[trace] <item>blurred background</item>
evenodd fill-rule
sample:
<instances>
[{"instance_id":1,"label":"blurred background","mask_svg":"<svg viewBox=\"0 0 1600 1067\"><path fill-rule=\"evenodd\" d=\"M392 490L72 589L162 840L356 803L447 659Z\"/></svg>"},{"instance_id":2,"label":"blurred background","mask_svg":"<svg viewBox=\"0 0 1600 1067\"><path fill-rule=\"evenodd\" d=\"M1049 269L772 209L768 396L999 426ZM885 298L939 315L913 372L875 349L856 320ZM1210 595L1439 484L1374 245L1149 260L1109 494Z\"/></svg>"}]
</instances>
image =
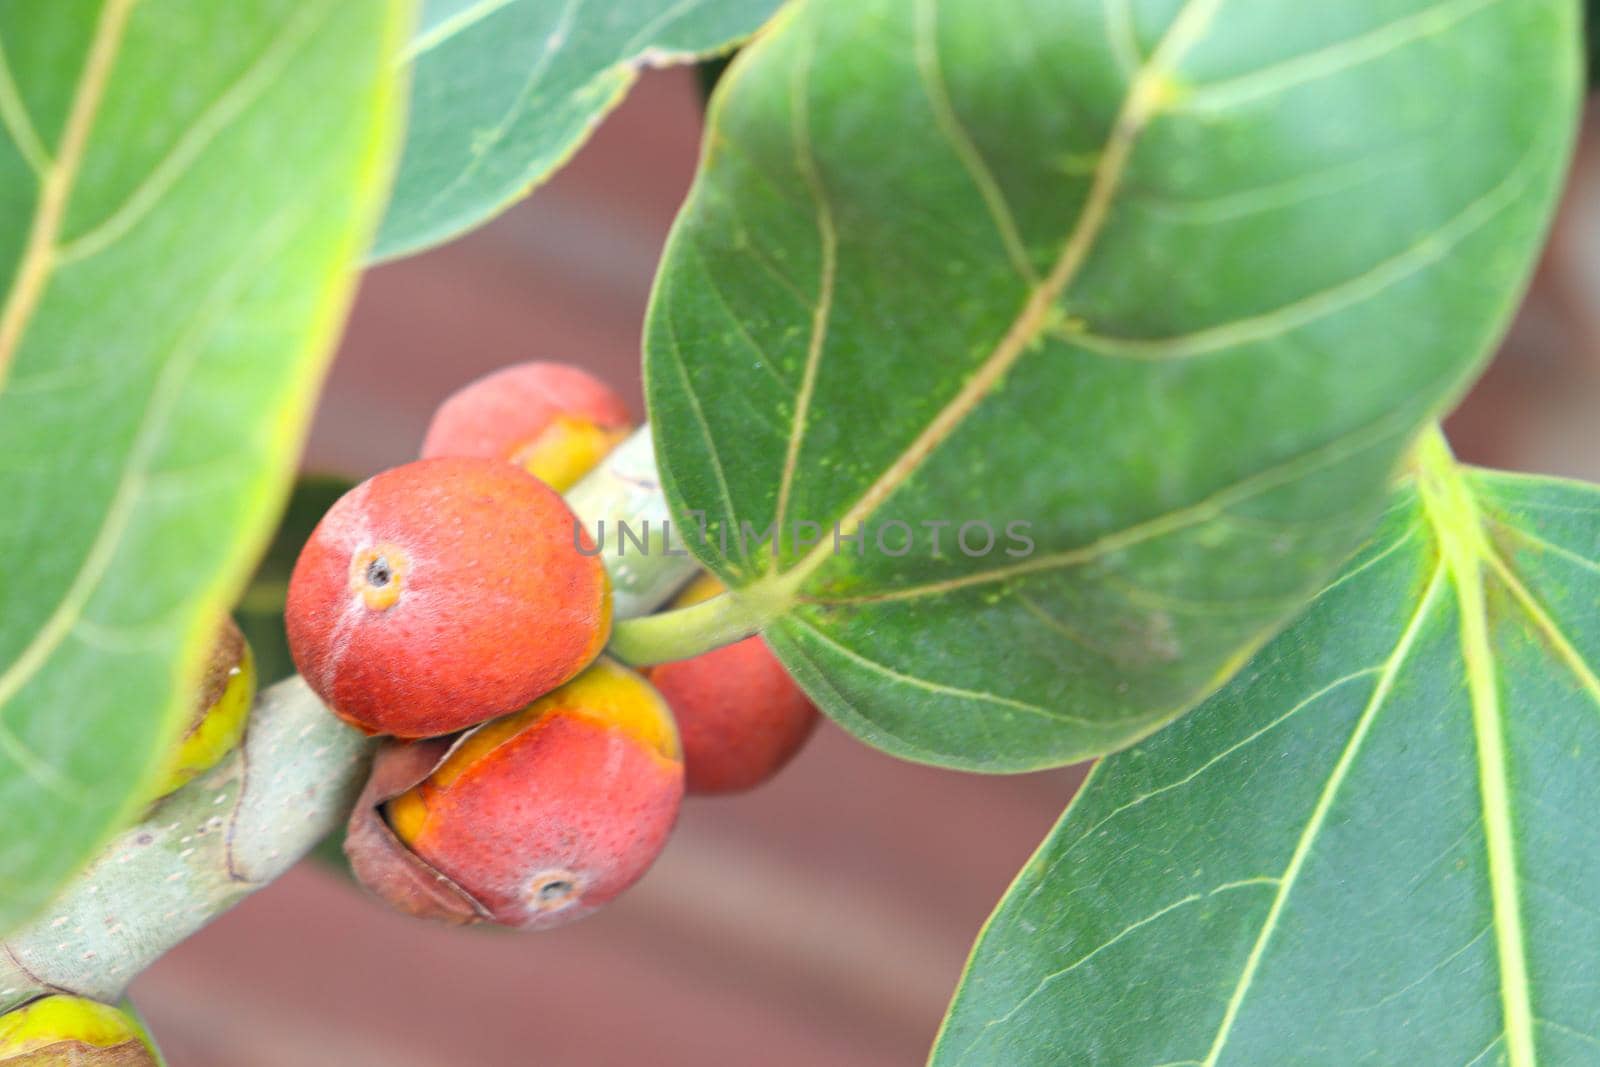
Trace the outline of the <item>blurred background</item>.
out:
<instances>
[{"instance_id":1,"label":"blurred background","mask_svg":"<svg viewBox=\"0 0 1600 1067\"><path fill-rule=\"evenodd\" d=\"M742 798L688 799L673 842L645 880L602 914L567 929L532 935L444 928L392 914L329 869L308 861L167 956L132 989L175 1067L460 1067L761 1064L765 1067L921 1064L976 932L1009 881L1069 800L1083 769L993 779L908 765L866 749L826 722L808 748L772 784ZM466 240L368 272L310 438L306 468L361 477L414 457L434 405L457 386L505 363L540 357L585 365L618 388L642 418L638 336L659 250L695 168L701 101L692 71L651 72L574 161L532 198ZM1600 480L1600 137L1600 121L1589 121L1556 230L1527 302L1496 363L1449 423L1456 450L1472 462Z\"/></svg>"}]
</instances>

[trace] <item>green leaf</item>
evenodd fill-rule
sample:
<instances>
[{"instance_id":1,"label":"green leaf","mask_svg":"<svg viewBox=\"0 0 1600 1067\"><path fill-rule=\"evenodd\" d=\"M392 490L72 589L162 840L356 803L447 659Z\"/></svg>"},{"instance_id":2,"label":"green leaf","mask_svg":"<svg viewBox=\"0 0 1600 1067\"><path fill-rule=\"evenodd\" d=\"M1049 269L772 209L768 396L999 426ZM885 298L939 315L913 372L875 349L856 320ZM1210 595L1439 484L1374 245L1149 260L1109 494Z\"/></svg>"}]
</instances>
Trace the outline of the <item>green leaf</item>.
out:
<instances>
[{"instance_id":1,"label":"green leaf","mask_svg":"<svg viewBox=\"0 0 1600 1067\"><path fill-rule=\"evenodd\" d=\"M1572 0L1347 0L1339 4L973 0L799 3L739 55L713 102L704 166L668 247L648 319L646 379L664 481L681 523L708 516L708 544L696 547L811 694L862 739L908 758L975 769L1014 770L1062 763L1120 747L1166 723L1225 679L1366 536L1407 440L1461 390L1499 334L1530 269L1568 153L1578 102L1578 11ZM806 548L795 522L818 523L822 543ZM868 546L833 541L866 525ZM1004 531L1027 522L1032 551ZM754 543L777 521L781 546Z\"/></svg>"},{"instance_id":2,"label":"green leaf","mask_svg":"<svg viewBox=\"0 0 1600 1067\"><path fill-rule=\"evenodd\" d=\"M390 173L398 118L391 57L410 31L410 6L397 0L239 0L226 4L107 1L0 5L0 498L8 502L0 536L0 768L0 931L29 916L129 816L184 715L217 623L242 585L277 517L310 410Z\"/></svg>"},{"instance_id":3,"label":"green leaf","mask_svg":"<svg viewBox=\"0 0 1600 1067\"><path fill-rule=\"evenodd\" d=\"M259 685L264 687L297 673L287 644L284 617L288 583L301 549L332 504L354 485L347 478L314 474L300 477L294 484L280 522L265 554L234 609L234 616L251 646L254 655Z\"/></svg>"},{"instance_id":4,"label":"green leaf","mask_svg":"<svg viewBox=\"0 0 1600 1067\"><path fill-rule=\"evenodd\" d=\"M380 258L399 256L445 241L499 214L565 163L624 96L642 68L685 62L723 51L756 30L778 5L779 0L622 0L591 4L580 0L426 0L421 27L405 53L414 63L410 125L394 195L373 254Z\"/></svg>"},{"instance_id":5,"label":"green leaf","mask_svg":"<svg viewBox=\"0 0 1600 1067\"><path fill-rule=\"evenodd\" d=\"M1600 806L1600 489L1539 478L1455 470L1435 445L1420 485L1400 491L1374 540L1308 609L1213 699L1147 742L1103 761L985 928L935 1052L934 1064L1474 1064L1593 1063L1600 1054L1600 912L1591 903L1600 868L1591 819Z\"/></svg>"}]
</instances>

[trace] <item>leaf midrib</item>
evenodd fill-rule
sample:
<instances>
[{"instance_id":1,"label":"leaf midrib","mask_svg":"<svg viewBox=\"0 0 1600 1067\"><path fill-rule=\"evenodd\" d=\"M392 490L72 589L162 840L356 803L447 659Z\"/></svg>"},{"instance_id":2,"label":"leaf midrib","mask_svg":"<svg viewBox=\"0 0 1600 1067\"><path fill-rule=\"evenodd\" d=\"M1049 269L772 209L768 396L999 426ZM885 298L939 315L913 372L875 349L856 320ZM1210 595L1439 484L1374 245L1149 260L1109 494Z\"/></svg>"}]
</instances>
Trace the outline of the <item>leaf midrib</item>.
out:
<instances>
[{"instance_id":1,"label":"leaf midrib","mask_svg":"<svg viewBox=\"0 0 1600 1067\"><path fill-rule=\"evenodd\" d=\"M854 530L884 502L964 420L1020 358L1052 318L1052 311L1087 259L1110 214L1114 198L1139 137L1163 104L1171 75L1184 55L1200 40L1220 6L1222 0L1186 0L1154 51L1131 83L1099 159L1084 207L1049 275L1032 292L998 344L960 390L844 514L837 527ZM790 599L810 575L831 557L825 543L812 549L788 570L769 579Z\"/></svg>"},{"instance_id":2,"label":"leaf midrib","mask_svg":"<svg viewBox=\"0 0 1600 1067\"><path fill-rule=\"evenodd\" d=\"M813 204L820 247L818 287L800 386L797 395L779 485L776 506L776 524L781 537L807 426L821 357L828 333L838 261L838 237L831 207L810 140L810 124L807 87L814 54L814 41L794 67L791 89L790 132L796 163Z\"/></svg>"},{"instance_id":3,"label":"leaf midrib","mask_svg":"<svg viewBox=\"0 0 1600 1067\"><path fill-rule=\"evenodd\" d=\"M1333 793L1402 661L1445 579L1456 593L1460 645L1472 714L1491 901L1491 924L1495 934L1503 1025L1508 1067L1536 1067L1537 1058L1527 952L1523 928L1515 832L1512 822L1508 762L1498 681L1484 590L1485 569L1500 579L1589 692L1600 702L1600 685L1530 593L1492 548L1476 497L1436 427L1424 435L1417 448L1418 492L1440 559L1424 597L1384 670L1384 675L1306 826L1250 953L1202 1067L1215 1067L1312 842L1324 823Z\"/></svg>"},{"instance_id":4,"label":"leaf midrib","mask_svg":"<svg viewBox=\"0 0 1600 1067\"><path fill-rule=\"evenodd\" d=\"M1455 586L1460 622L1460 644L1471 706L1490 887L1491 911L1495 933L1508 1067L1535 1067L1537 1058L1526 944L1523 930L1515 830L1512 822L1508 763L1497 673L1484 590L1484 572L1498 558L1488 540L1483 517L1474 494L1438 429L1426 433L1418 447L1419 491L1443 561Z\"/></svg>"},{"instance_id":5,"label":"leaf midrib","mask_svg":"<svg viewBox=\"0 0 1600 1067\"><path fill-rule=\"evenodd\" d=\"M135 0L107 0L95 29L54 161L41 174L38 202L8 296L0 312L0 388L4 387L24 332L42 296L56 264L59 238L65 214L88 144L89 135L102 102L109 77L119 51Z\"/></svg>"}]
</instances>

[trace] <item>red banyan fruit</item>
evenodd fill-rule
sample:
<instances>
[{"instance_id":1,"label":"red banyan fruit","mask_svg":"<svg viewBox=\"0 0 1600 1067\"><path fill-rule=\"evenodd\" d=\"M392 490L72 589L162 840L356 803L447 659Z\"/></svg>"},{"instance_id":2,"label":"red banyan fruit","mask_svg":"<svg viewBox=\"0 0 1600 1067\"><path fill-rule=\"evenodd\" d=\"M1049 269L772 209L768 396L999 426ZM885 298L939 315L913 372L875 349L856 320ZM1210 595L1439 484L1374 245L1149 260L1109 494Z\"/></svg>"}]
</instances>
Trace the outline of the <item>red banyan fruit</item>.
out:
<instances>
[{"instance_id":1,"label":"red banyan fruit","mask_svg":"<svg viewBox=\"0 0 1600 1067\"><path fill-rule=\"evenodd\" d=\"M530 362L513 365L471 382L448 397L435 413L421 450L424 458L452 455L501 459L520 466L562 493L573 486L630 432L630 418L624 403L609 387L580 368L556 363Z\"/></svg>"},{"instance_id":2,"label":"red banyan fruit","mask_svg":"<svg viewBox=\"0 0 1600 1067\"><path fill-rule=\"evenodd\" d=\"M463 737L425 779L389 801L384 812L395 837L471 901L477 917L527 930L560 925L590 913L634 883L659 855L675 821L684 791L680 748L669 710L644 677L603 656L581 675L518 713L484 725Z\"/></svg>"},{"instance_id":3,"label":"red banyan fruit","mask_svg":"<svg viewBox=\"0 0 1600 1067\"><path fill-rule=\"evenodd\" d=\"M690 793L711 794L744 791L769 779L793 758L812 733L818 720L817 709L758 634L690 659L656 665L645 672L673 710L684 752L687 788ZM723 586L707 573L696 579L677 599L673 606L686 606L722 592Z\"/></svg>"},{"instance_id":4,"label":"red banyan fruit","mask_svg":"<svg viewBox=\"0 0 1600 1067\"><path fill-rule=\"evenodd\" d=\"M454 732L520 708L577 675L597 656L610 634L610 585L593 543L556 491L512 465L495 460L452 457L416 461L376 475L337 500L313 532L292 572L286 607L287 640L297 667L313 690L342 718L367 732L415 738Z\"/></svg>"}]
</instances>

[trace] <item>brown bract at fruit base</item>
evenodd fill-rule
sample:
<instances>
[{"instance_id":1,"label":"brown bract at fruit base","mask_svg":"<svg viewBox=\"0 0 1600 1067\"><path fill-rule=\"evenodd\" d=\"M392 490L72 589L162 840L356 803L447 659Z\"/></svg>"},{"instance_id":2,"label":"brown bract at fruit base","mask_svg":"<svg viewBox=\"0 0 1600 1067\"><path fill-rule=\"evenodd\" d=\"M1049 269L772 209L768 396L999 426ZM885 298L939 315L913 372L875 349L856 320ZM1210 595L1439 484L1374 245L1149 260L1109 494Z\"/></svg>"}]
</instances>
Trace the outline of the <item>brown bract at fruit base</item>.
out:
<instances>
[{"instance_id":1,"label":"brown bract at fruit base","mask_svg":"<svg viewBox=\"0 0 1600 1067\"><path fill-rule=\"evenodd\" d=\"M361 882L400 911L454 923L491 922L531 930L565 924L592 912L635 882L663 850L683 796L683 770L677 737L666 705L640 675L603 657L583 675L516 714L484 725L455 741L389 742L380 751L371 781L352 815L345 849Z\"/></svg>"},{"instance_id":2,"label":"brown bract at fruit base","mask_svg":"<svg viewBox=\"0 0 1600 1067\"><path fill-rule=\"evenodd\" d=\"M814 730L819 718L817 709L758 634L690 659L650 667L645 673L671 707L683 745L688 792L702 794L730 793L749 789L771 778L798 753ZM722 584L710 575L701 575L685 589L672 606L684 607L723 592Z\"/></svg>"},{"instance_id":3,"label":"brown bract at fruit base","mask_svg":"<svg viewBox=\"0 0 1600 1067\"><path fill-rule=\"evenodd\" d=\"M580 368L559 363L529 362L512 365L469 383L446 399L436 412L425 437L422 457L469 456L505 460L521 467L562 493L569 489L630 433L630 417L624 402L608 386Z\"/></svg>"},{"instance_id":4,"label":"brown bract at fruit base","mask_svg":"<svg viewBox=\"0 0 1600 1067\"><path fill-rule=\"evenodd\" d=\"M376 475L338 500L316 528L297 561L290 583L285 618L291 654L310 687L342 718L368 733L418 738L455 732L518 709L577 675L594 659L610 636L610 585L595 547L559 495L535 478L500 460L451 457L417 461Z\"/></svg>"}]
</instances>

